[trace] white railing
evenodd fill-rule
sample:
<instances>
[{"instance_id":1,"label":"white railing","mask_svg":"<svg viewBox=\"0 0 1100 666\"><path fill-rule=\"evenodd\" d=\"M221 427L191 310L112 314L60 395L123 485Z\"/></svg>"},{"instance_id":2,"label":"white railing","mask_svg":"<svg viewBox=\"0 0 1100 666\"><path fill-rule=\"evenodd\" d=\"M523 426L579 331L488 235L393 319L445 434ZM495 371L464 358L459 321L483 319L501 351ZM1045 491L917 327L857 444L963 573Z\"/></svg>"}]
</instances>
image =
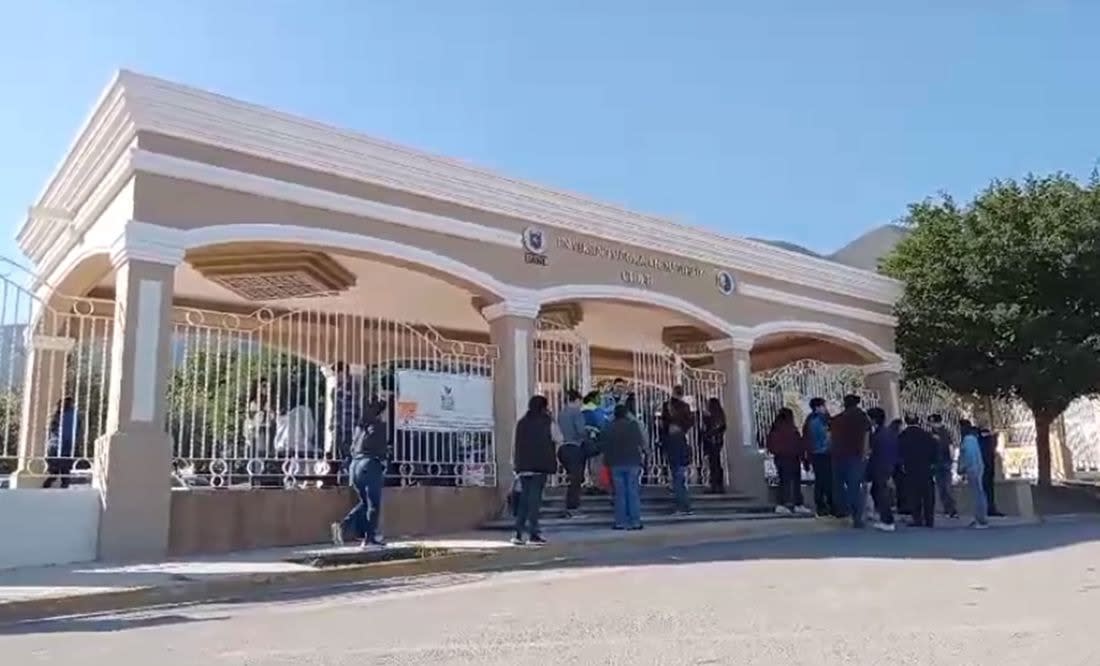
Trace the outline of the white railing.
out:
<instances>
[{"instance_id":1,"label":"white railing","mask_svg":"<svg viewBox=\"0 0 1100 666\"><path fill-rule=\"evenodd\" d=\"M109 301L52 294L44 303L30 290L33 275L12 262L3 259L0 263L6 270L0 277L0 482L23 487L67 487L72 483L86 483L90 478L96 440L105 432L111 344L114 325L114 305Z\"/></svg>"},{"instance_id":2,"label":"white railing","mask_svg":"<svg viewBox=\"0 0 1100 666\"><path fill-rule=\"evenodd\" d=\"M303 487L343 483L348 452L369 407L378 404L388 416L389 478L402 485L494 485L497 479L491 419L457 423L442 421L427 428L413 424L420 422L402 416L401 378L415 371L444 385L474 386L479 395L491 384L497 353L492 345L446 339L429 327L360 315L304 310L277 312L266 308L245 315L177 307L174 311L174 369L169 398L168 429L175 441L174 474L187 486L242 487ZM450 400L472 400L470 395L450 396Z\"/></svg>"}]
</instances>

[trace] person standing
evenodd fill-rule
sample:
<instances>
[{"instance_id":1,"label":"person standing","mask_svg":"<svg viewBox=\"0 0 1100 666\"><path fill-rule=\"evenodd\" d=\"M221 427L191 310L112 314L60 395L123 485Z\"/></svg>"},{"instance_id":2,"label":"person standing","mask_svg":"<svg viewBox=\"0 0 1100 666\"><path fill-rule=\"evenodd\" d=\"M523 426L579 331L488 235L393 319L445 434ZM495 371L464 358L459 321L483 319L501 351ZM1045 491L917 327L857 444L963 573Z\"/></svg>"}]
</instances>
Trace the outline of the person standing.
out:
<instances>
[{"instance_id":1,"label":"person standing","mask_svg":"<svg viewBox=\"0 0 1100 666\"><path fill-rule=\"evenodd\" d=\"M641 429L631 417L626 404L620 404L615 407L614 420L601 434L600 446L606 464L610 467L613 484L614 529L621 530L626 529L637 530L642 529L640 510L640 481L642 460L645 444Z\"/></svg>"},{"instance_id":2,"label":"person standing","mask_svg":"<svg viewBox=\"0 0 1100 666\"><path fill-rule=\"evenodd\" d=\"M57 403L57 407L51 418L48 429L49 441L47 448L47 476L43 483L43 488L51 488L56 481L62 489L69 488L74 461L74 453L80 427L80 421L73 397L67 396Z\"/></svg>"},{"instance_id":3,"label":"person standing","mask_svg":"<svg viewBox=\"0 0 1100 666\"><path fill-rule=\"evenodd\" d=\"M541 532L539 523L543 493L548 476L557 472L556 442L555 433L557 427L549 411L549 404L545 396L535 395L529 400L527 413L516 422L514 450L514 471L519 477L521 485L515 523L515 534L511 542L515 545L529 543L539 545L546 543Z\"/></svg>"},{"instance_id":4,"label":"person standing","mask_svg":"<svg viewBox=\"0 0 1100 666\"><path fill-rule=\"evenodd\" d=\"M943 422L942 416L938 414L932 414L928 417L931 433L937 442L937 457L934 469L934 480L939 498L944 514L953 519L958 518L957 506L953 495L952 476L954 440L953 435Z\"/></svg>"},{"instance_id":5,"label":"person standing","mask_svg":"<svg viewBox=\"0 0 1100 666\"><path fill-rule=\"evenodd\" d=\"M794 513L805 514L810 513L803 505L801 482L801 469L806 457L804 441L796 426L793 411L788 408L781 408L776 415L767 438L767 450L772 454L779 478L777 505L775 509L775 513L787 515Z\"/></svg>"},{"instance_id":6,"label":"person standing","mask_svg":"<svg viewBox=\"0 0 1100 666\"><path fill-rule=\"evenodd\" d=\"M830 515L839 515L833 493L833 474L831 455L831 443L829 429L829 416L825 399L816 396L809 403L811 411L804 422L802 434L807 443L814 474L814 503L816 512L819 517Z\"/></svg>"},{"instance_id":7,"label":"person standing","mask_svg":"<svg viewBox=\"0 0 1100 666\"><path fill-rule=\"evenodd\" d=\"M965 478L969 489L974 507L974 519L970 527L981 529L988 527L987 514L987 496L983 486L985 467L980 442L978 430L965 420L960 424L963 434L958 463L958 473Z\"/></svg>"},{"instance_id":8,"label":"person standing","mask_svg":"<svg viewBox=\"0 0 1100 666\"><path fill-rule=\"evenodd\" d=\"M350 446L349 480L357 495L359 501L348 513L341 522L331 524L333 542L340 547L344 544L344 535L350 530L356 537L362 539L362 548L381 547L385 545L378 532L381 518L382 496L388 449L388 413L386 401L376 399L365 411L363 420L357 428Z\"/></svg>"},{"instance_id":9,"label":"person standing","mask_svg":"<svg viewBox=\"0 0 1100 666\"><path fill-rule=\"evenodd\" d=\"M675 386L669 399L663 407L661 417L661 444L670 469L672 490L674 494L677 514L691 514L691 502L687 487L688 470L691 463L691 453L688 437L689 432L694 426L694 418L691 408L684 399L684 389L680 386Z\"/></svg>"},{"instance_id":10,"label":"person standing","mask_svg":"<svg viewBox=\"0 0 1100 666\"><path fill-rule=\"evenodd\" d=\"M934 437L920 426L920 417L910 414L905 417L906 426L899 436L899 444L903 461L906 487L909 494L908 507L912 513L912 525L919 527L934 527L935 491L933 477L933 469L937 460L937 442Z\"/></svg>"},{"instance_id":11,"label":"person standing","mask_svg":"<svg viewBox=\"0 0 1100 666\"><path fill-rule=\"evenodd\" d=\"M601 406L601 394L597 391L591 391L583 398L582 412L585 422L586 430L589 442L598 442L600 435L610 422ZM602 457L597 451L590 451L586 463L589 477L591 481L590 491L597 494L605 494L610 491L610 486L601 483L601 474L604 467Z\"/></svg>"},{"instance_id":12,"label":"person standing","mask_svg":"<svg viewBox=\"0 0 1100 666\"><path fill-rule=\"evenodd\" d=\"M834 495L843 513L851 516L853 527L860 528L864 527L864 481L870 426L870 422L866 414L860 406L861 398L853 393L844 397L844 410L832 420L830 429L832 462L839 487L835 489Z\"/></svg>"},{"instance_id":13,"label":"person standing","mask_svg":"<svg viewBox=\"0 0 1100 666\"><path fill-rule=\"evenodd\" d=\"M866 411L872 423L872 432L870 438L870 449L869 466L871 481L871 494L879 519L873 526L878 530L890 532L895 531L895 524L890 486L890 482L898 460L898 435L885 421L886 417L883 409L876 407Z\"/></svg>"},{"instance_id":14,"label":"person standing","mask_svg":"<svg viewBox=\"0 0 1100 666\"><path fill-rule=\"evenodd\" d=\"M722 452L724 445L724 438L727 427L726 417L720 399L713 397L708 400L703 419L703 448L707 461L709 480L709 493L714 494L721 494L725 493L724 472L722 461Z\"/></svg>"},{"instance_id":15,"label":"person standing","mask_svg":"<svg viewBox=\"0 0 1100 666\"><path fill-rule=\"evenodd\" d=\"M983 461L983 471L982 484L987 500L988 515L992 517L1002 517L1006 515L998 510L995 499L995 481L996 463L997 435L988 428L982 427L977 434Z\"/></svg>"},{"instance_id":16,"label":"person standing","mask_svg":"<svg viewBox=\"0 0 1100 666\"><path fill-rule=\"evenodd\" d=\"M586 452L585 443L588 439L585 417L582 411L582 398L576 390L571 389L566 392L566 402L558 416L558 425L562 435L563 442L557 452L557 457L566 473L567 481L565 518L572 518L580 507L581 489L585 474Z\"/></svg>"}]
</instances>

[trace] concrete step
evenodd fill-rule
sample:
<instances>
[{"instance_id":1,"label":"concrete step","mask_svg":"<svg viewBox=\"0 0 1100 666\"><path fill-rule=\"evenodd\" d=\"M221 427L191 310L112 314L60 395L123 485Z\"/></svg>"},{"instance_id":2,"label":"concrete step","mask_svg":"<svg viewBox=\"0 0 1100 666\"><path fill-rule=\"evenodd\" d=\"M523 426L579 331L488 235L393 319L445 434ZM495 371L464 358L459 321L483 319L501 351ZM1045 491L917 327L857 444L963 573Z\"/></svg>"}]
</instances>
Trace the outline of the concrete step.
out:
<instances>
[{"instance_id":1,"label":"concrete step","mask_svg":"<svg viewBox=\"0 0 1100 666\"><path fill-rule=\"evenodd\" d=\"M706 515L728 513L769 513L774 511L774 506L752 502L740 501L716 503L694 502L692 506L695 513ZM604 501L582 503L577 512L587 514L605 514L610 515L613 511L613 505L609 499ZM660 515L673 513L675 509L674 503L657 503L642 501L642 513ZM561 515L566 511L563 503L544 504L542 508L543 514L549 516Z\"/></svg>"},{"instance_id":2,"label":"concrete step","mask_svg":"<svg viewBox=\"0 0 1100 666\"><path fill-rule=\"evenodd\" d=\"M642 522L648 526L717 522L769 520L810 520L813 518L793 515L779 516L770 511L754 513L740 513L736 512L697 514L687 516L649 513L643 510ZM551 531L558 529L608 529L611 525L611 516L591 516L570 519L554 518L543 518L540 522L542 528ZM482 529L489 531L510 531L515 527L511 519L500 519L484 524Z\"/></svg>"},{"instance_id":3,"label":"concrete step","mask_svg":"<svg viewBox=\"0 0 1100 666\"><path fill-rule=\"evenodd\" d=\"M732 502L740 502L753 501L752 496L733 493L720 494L722 495L700 494L691 494L692 502L696 504L720 504ZM668 489L655 489L641 493L642 501L657 504L670 504L674 503L674 497ZM557 489L547 490L544 496L544 505L555 504L564 504L565 494ZM581 502L596 501L609 501L610 495L584 494Z\"/></svg>"}]
</instances>

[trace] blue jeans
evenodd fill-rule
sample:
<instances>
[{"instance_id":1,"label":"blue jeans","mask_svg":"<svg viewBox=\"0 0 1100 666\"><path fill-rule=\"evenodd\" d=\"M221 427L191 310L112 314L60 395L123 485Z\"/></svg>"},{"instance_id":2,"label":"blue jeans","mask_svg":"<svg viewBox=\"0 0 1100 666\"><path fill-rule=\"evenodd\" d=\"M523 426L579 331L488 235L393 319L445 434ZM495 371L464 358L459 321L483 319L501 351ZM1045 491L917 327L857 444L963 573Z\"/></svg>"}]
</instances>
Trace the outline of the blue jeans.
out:
<instances>
[{"instance_id":1,"label":"blue jeans","mask_svg":"<svg viewBox=\"0 0 1100 666\"><path fill-rule=\"evenodd\" d=\"M835 494L847 515L852 517L853 525L858 527L863 525L864 511L864 491L865 461L860 457L834 458L834 468L840 487L835 489Z\"/></svg>"},{"instance_id":2,"label":"blue jeans","mask_svg":"<svg viewBox=\"0 0 1100 666\"><path fill-rule=\"evenodd\" d=\"M515 531L518 536L522 536L525 530L532 537L540 536L540 517L543 492L547 478L546 474L537 473L520 475L520 492L518 500L515 523Z\"/></svg>"},{"instance_id":3,"label":"blue jeans","mask_svg":"<svg viewBox=\"0 0 1100 666\"><path fill-rule=\"evenodd\" d=\"M981 475L967 474L967 482L974 505L974 520L980 524L985 524L987 521L988 508L987 497L984 489Z\"/></svg>"},{"instance_id":4,"label":"blue jeans","mask_svg":"<svg viewBox=\"0 0 1100 666\"><path fill-rule=\"evenodd\" d=\"M688 492L687 483L688 467L684 466L671 466L671 484L675 499L675 504L678 511L685 512L691 510L691 505L690 496Z\"/></svg>"},{"instance_id":5,"label":"blue jeans","mask_svg":"<svg viewBox=\"0 0 1100 666\"><path fill-rule=\"evenodd\" d=\"M620 528L637 527L641 525L640 507L640 466L617 466L611 468L611 473L614 490L613 501L615 526Z\"/></svg>"},{"instance_id":6,"label":"blue jeans","mask_svg":"<svg viewBox=\"0 0 1100 666\"><path fill-rule=\"evenodd\" d=\"M386 464L381 458L360 458L352 459L349 469L349 479L359 498L358 503L350 510L341 523L346 531L349 527L356 537L371 541L376 539L381 513L382 492Z\"/></svg>"}]
</instances>

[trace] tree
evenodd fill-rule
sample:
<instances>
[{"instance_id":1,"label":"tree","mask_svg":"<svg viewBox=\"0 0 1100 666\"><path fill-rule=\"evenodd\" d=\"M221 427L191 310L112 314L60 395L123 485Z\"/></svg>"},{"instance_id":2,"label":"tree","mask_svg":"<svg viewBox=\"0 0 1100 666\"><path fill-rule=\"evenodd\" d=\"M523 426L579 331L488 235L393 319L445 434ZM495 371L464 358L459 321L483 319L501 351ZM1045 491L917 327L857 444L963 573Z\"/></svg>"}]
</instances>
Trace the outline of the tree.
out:
<instances>
[{"instance_id":1,"label":"tree","mask_svg":"<svg viewBox=\"0 0 1100 666\"><path fill-rule=\"evenodd\" d=\"M1100 266L1100 181L1095 174L1085 186L1064 174L1039 178L1031 175L1022 182L995 181L969 204L961 207L949 195L911 205L905 221L911 232L884 261L883 271L905 282L904 294L897 305L897 346L910 375L936 377L958 392L984 396L1021 398L1031 409L1035 419L1039 484L1049 485L1051 477L1050 425L1075 398L1100 391Z\"/></svg>"}]
</instances>

